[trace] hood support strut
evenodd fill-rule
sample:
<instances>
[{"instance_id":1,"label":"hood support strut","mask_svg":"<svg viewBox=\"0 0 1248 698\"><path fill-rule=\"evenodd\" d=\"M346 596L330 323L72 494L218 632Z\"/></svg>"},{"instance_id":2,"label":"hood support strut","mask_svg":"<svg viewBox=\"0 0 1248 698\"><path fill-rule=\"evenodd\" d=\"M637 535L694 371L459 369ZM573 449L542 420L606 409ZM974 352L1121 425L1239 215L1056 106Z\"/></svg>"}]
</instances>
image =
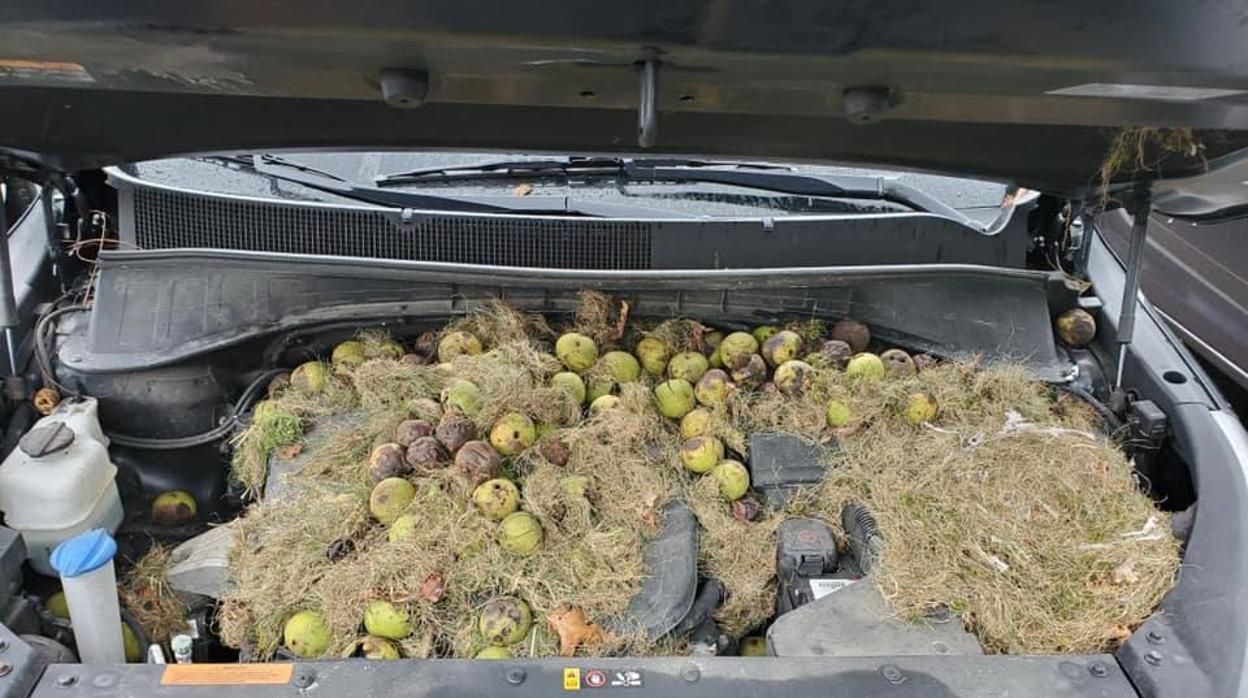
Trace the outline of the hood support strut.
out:
<instances>
[{"instance_id":1,"label":"hood support strut","mask_svg":"<svg viewBox=\"0 0 1248 698\"><path fill-rule=\"evenodd\" d=\"M1133 222L1130 244L1126 264L1126 275L1121 302L1116 338L1119 346L1118 362L1113 387L1115 391L1121 390L1127 351L1133 336L1138 299L1143 252L1146 246L1147 223L1151 212L1151 188L1148 182L1141 182L1134 188L1131 202Z\"/></svg>"}]
</instances>

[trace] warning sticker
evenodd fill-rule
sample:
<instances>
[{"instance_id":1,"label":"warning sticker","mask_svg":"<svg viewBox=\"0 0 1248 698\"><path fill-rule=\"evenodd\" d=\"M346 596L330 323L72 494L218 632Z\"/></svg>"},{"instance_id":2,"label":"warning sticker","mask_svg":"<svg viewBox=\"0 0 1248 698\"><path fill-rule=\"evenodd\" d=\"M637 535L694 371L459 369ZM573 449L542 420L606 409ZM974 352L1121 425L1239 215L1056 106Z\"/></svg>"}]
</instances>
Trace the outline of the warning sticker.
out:
<instances>
[{"instance_id":1,"label":"warning sticker","mask_svg":"<svg viewBox=\"0 0 1248 698\"><path fill-rule=\"evenodd\" d=\"M200 663L196 664L175 664L167 665L161 679L161 685L174 686L247 685L280 684L289 683L293 674L294 665L290 663L248 664L221 664Z\"/></svg>"},{"instance_id":2,"label":"warning sticker","mask_svg":"<svg viewBox=\"0 0 1248 698\"><path fill-rule=\"evenodd\" d=\"M607 685L607 675L605 671L597 669L591 669L586 671L585 676L585 684L587 688L601 688Z\"/></svg>"},{"instance_id":3,"label":"warning sticker","mask_svg":"<svg viewBox=\"0 0 1248 698\"><path fill-rule=\"evenodd\" d=\"M845 588L857 581L852 579L832 578L816 578L810 580L811 591L814 599L818 599Z\"/></svg>"},{"instance_id":4,"label":"warning sticker","mask_svg":"<svg viewBox=\"0 0 1248 698\"><path fill-rule=\"evenodd\" d=\"M571 667L563 669L563 689L566 691L579 691L581 687L581 676L579 668Z\"/></svg>"},{"instance_id":5,"label":"warning sticker","mask_svg":"<svg viewBox=\"0 0 1248 698\"><path fill-rule=\"evenodd\" d=\"M0 80L54 81L59 82L83 82L88 83L96 81L81 64L68 62L37 61L13 59L0 59Z\"/></svg>"},{"instance_id":6,"label":"warning sticker","mask_svg":"<svg viewBox=\"0 0 1248 698\"><path fill-rule=\"evenodd\" d=\"M625 670L614 672L610 684L612 687L635 688L639 688L643 686L643 680L641 670Z\"/></svg>"}]
</instances>

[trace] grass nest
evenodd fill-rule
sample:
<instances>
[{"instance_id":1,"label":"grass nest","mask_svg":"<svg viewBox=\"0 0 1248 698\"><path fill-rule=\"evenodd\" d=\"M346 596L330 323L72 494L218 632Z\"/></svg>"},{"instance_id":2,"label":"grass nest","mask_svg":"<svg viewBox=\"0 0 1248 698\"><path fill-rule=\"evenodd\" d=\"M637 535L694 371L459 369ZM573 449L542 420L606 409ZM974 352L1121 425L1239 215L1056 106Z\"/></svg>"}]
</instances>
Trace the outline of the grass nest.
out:
<instances>
[{"instance_id":1,"label":"grass nest","mask_svg":"<svg viewBox=\"0 0 1248 698\"><path fill-rule=\"evenodd\" d=\"M531 342L508 336L504 344L436 368L383 359L368 361L346 374L360 393L347 425L321 435L307 465L287 479L293 494L253 505L237 523L237 542L232 553L230 593L223 600L218 620L223 640L262 659L272 657L282 643L282 626L293 612L310 608L323 616L332 632L331 655L349 652L361 636L360 621L369 602L382 598L407 610L414 630L400 648L409 657L471 657L486 644L475 629L479 609L494 597L515 596L528 602L537 620L530 636L512 650L516 655L547 656L559 651L559 642L539 619L568 608L581 608L590 619L608 619L621 613L644 579L643 547L659 529L658 511L675 492L670 468L654 465L676 459L668 424L651 409L648 389L624 385L619 408L588 418L544 382L559 366ZM365 462L372 447L390 440L397 422L435 403L441 383L428 377L469 378L481 388L484 407L473 418L482 437L497 415L520 410L545 425L543 440L504 463L505 474L521 483L522 509L536 516L544 531L544 542L535 554L522 558L503 549L496 540L498 524L482 516L471 503L472 484L453 467L412 476L418 494L406 513L418 518L412 537L388 541L386 528L370 517ZM582 650L589 654L642 650L637 637L609 637L602 643ZM544 441L557 440L569 450L568 464L557 467L541 455ZM564 484L577 477L585 487L572 491ZM273 401L286 410L286 395Z\"/></svg>"},{"instance_id":2,"label":"grass nest","mask_svg":"<svg viewBox=\"0 0 1248 698\"><path fill-rule=\"evenodd\" d=\"M775 394L760 394L742 413L755 429L789 430L835 448L823 485L795 497L784 513L822 518L839 532L840 508L850 501L866 505L875 515L885 539L885 551L872 577L898 616L918 621L940 607L959 613L987 651L1018 654L1102 652L1112 649L1149 615L1173 584L1179 562L1179 546L1169 533L1168 519L1144 492L1123 452L1100 430L1097 418L1086 405L1031 378L1022 366L942 363L908 378L856 382L839 373L826 373L798 400ZM698 513L710 535L704 543L704 565L732 588L744 589L750 603L724 605L720 612L727 627L748 628L766 621L775 593L768 585L775 546L738 543L773 538L776 516L748 525L703 507ZM935 395L942 409L934 424L912 425L901 415L906 396L920 391ZM820 414L828 399L844 400L853 409L857 421L836 432L821 426Z\"/></svg>"},{"instance_id":3,"label":"grass nest","mask_svg":"<svg viewBox=\"0 0 1248 698\"><path fill-rule=\"evenodd\" d=\"M167 571L170 565L171 548L155 543L148 551L125 570L118 585L119 599L152 642L162 643L167 647L170 636L185 630L187 609L170 586L167 577Z\"/></svg>"},{"instance_id":4,"label":"grass nest","mask_svg":"<svg viewBox=\"0 0 1248 698\"><path fill-rule=\"evenodd\" d=\"M223 640L267 659L280 647L283 624L296 610L316 610L332 630L331 653L349 652L360 637L362 612L371 601L384 598L408 611L414 631L400 646L407 657L471 657L485 645L474 623L483 604L499 596L520 596L534 609L534 629L512 652L519 656L549 656L561 648L542 618L576 607L599 624L620 614L645 579L642 549L661 528L661 508L672 499L688 502L701 524L700 567L728 592L714 618L735 638L761 629L775 612L775 529L787 515L824 519L840 536L840 508L850 500L867 506L878 520L886 545L871 577L898 616L918 621L937 608L956 611L990 653L1082 653L1108 650L1151 614L1178 572L1179 546L1170 536L1167 516L1153 505L1122 451L1099 429L1096 416L1084 404L1032 379L1020 365L942 362L910 376L861 381L829 368L820 369L798 397L770 388L735 393L712 413L712 430L744 461L750 432L793 432L827 447L825 482L796 493L780 511L764 511L754 520L736 516L711 478L686 472L678 459L679 429L654 409L648 378L618 386L619 406L590 416L547 380L562 367L548 352L551 331L502 305L490 305L460 323L492 338L481 354L460 356L436 366L378 357L333 377L351 396L311 396L289 389L272 399L276 411L297 416L300 429L242 437L241 448L257 448L321 430L306 465L287 479L292 495L254 504L238 522L229 593L218 615ZM499 415L521 411L538 423L541 436L531 447L505 460L504 475L519 482L523 509L538 518L546 539L537 553L519 558L496 542L497 526L471 505L471 485L454 467L411 476L418 494L406 513L417 518L414 535L394 542L369 514L366 460L373 447L392 439L396 423L409 416L437 420L441 387L462 378L481 388L482 409L471 417L482 439ZM668 321L642 329L623 303L590 292L569 328L593 336L605 348L624 336L661 336L683 347L697 347L706 328L694 320ZM681 641L647 643L638 637L610 637L580 653L642 655L680 651ZM931 393L941 407L937 419L915 426L902 413L915 392ZM854 418L841 428L829 429L824 412L830 399L848 404ZM812 346L823 338L821 322L789 324ZM567 452L562 466L545 450L553 443ZM352 414L344 423L317 416Z\"/></svg>"}]
</instances>

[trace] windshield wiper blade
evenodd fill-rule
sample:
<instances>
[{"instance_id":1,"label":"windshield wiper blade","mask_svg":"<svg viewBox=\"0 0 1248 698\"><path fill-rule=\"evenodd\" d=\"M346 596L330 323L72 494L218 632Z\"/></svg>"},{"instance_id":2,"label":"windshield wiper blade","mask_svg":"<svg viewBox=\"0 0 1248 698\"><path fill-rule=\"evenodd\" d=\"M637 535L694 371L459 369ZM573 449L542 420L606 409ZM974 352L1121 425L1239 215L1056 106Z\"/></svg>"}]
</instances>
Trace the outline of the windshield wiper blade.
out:
<instances>
[{"instance_id":1,"label":"windshield wiper blade","mask_svg":"<svg viewBox=\"0 0 1248 698\"><path fill-rule=\"evenodd\" d=\"M819 175L790 172L721 170L702 170L677 167L647 166L625 161L624 174L634 181L713 183L744 187L778 193L819 198L836 198L862 200L879 200L903 205L913 210L945 218L985 235L994 235L1001 230L1011 217L1013 206L1005 207L995 220L986 225L974 219L947 203L895 178L867 175Z\"/></svg>"},{"instance_id":2,"label":"windshield wiper blade","mask_svg":"<svg viewBox=\"0 0 1248 698\"><path fill-rule=\"evenodd\" d=\"M538 176L577 175L588 177L613 177L628 182L709 183L736 186L782 194L811 197L886 201L947 219L986 235L995 235L1010 218L1012 207L1003 207L1002 213L988 225L976 220L951 205L895 178L867 175L819 175L797 172L786 166L763 163L665 158L634 159L593 157L581 158L574 157L565 159L522 161L503 161L458 167L424 169L379 176L376 181L379 187L398 184L504 178L530 178Z\"/></svg>"},{"instance_id":3,"label":"windshield wiper blade","mask_svg":"<svg viewBox=\"0 0 1248 698\"><path fill-rule=\"evenodd\" d=\"M777 164L745 161L727 161L673 158L652 158L631 160L607 157L572 157L563 159L498 161L467 165L417 169L379 175L373 180L377 186L386 186L433 181L438 182L475 179L502 178L517 178L577 174L607 175L623 173L628 165L648 167L679 167L695 169L721 168L742 170L791 171L791 167Z\"/></svg>"},{"instance_id":4,"label":"windshield wiper blade","mask_svg":"<svg viewBox=\"0 0 1248 698\"><path fill-rule=\"evenodd\" d=\"M421 209L467 213L505 213L571 215L594 217L621 215L622 207L603 211L591 205L583 205L563 197L538 198L486 197L428 195L415 192L389 190L361 185L332 173L279 156L268 154L226 155L203 156L200 160L241 166L263 176L293 183L348 199L380 206L407 209ZM638 209L634 214L653 217L654 212Z\"/></svg>"}]
</instances>

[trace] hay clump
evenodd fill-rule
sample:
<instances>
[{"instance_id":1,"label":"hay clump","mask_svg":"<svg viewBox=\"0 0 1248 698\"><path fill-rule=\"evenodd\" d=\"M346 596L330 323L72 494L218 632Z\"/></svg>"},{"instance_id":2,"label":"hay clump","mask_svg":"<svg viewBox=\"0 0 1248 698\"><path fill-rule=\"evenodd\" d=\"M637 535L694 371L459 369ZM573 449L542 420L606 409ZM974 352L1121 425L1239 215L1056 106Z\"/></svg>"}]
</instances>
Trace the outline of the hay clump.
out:
<instances>
[{"instance_id":1,"label":"hay clump","mask_svg":"<svg viewBox=\"0 0 1248 698\"><path fill-rule=\"evenodd\" d=\"M583 291L579 294L577 307L571 329L593 339L601 352L614 347L625 335L628 328L629 312L629 304L625 301L616 299L609 295L598 291Z\"/></svg>"},{"instance_id":2,"label":"hay clump","mask_svg":"<svg viewBox=\"0 0 1248 698\"><path fill-rule=\"evenodd\" d=\"M1099 186L1100 203L1104 207L1109 201L1115 177L1124 174L1133 176L1151 172L1160 172L1166 163L1178 160L1181 168L1197 164L1203 167L1208 166L1204 153L1205 147L1191 128L1164 128L1135 126L1117 129L1102 160L1097 174Z\"/></svg>"},{"instance_id":3,"label":"hay clump","mask_svg":"<svg viewBox=\"0 0 1248 698\"><path fill-rule=\"evenodd\" d=\"M241 520L231 568L231 592L222 602L219 621L223 638L262 659L272 657L280 645L284 621L295 612L309 608L323 615L332 632L331 654L349 651L359 637L363 611L371 600L385 599L409 612L414 632L400 644L405 656L472 656L485 645L476 630L477 611L492 598L508 594L526 600L538 620L530 636L512 652L542 657L559 652L558 642L539 619L567 607L581 607L590 619L601 621L621 613L644 579L643 546L658 528L657 511L672 494L671 477L655 463L675 452L659 438L668 428L651 408L649 391L641 386L623 386L620 408L582 421L579 406L565 406L543 387L545 378L559 366L527 341L511 342L476 356L457 356L449 369L457 375L471 376L481 389L486 407L474 419L484 428L497 413L522 410L537 420L564 425L550 436L566 443L570 456L564 468L545 463L534 447L505 464L505 471L520 478L522 509L536 516L544 531L544 542L533 555L518 558L497 543L498 524L480 515L471 502L471 484L452 468L411 477L419 493L406 513L417 519L411 535L394 541L368 514L369 489L362 463L373 445L388 438L408 402L436 397L434 381L414 381L398 399L372 402L361 387L360 412L368 412L322 440L308 465L290 477L293 495L253 505ZM355 386L362 387L370 373L397 371L398 361L367 361L354 371ZM635 645L635 638L621 637L581 651L595 654ZM583 495L566 491L563 482L574 475L588 481ZM408 367L422 375L443 369Z\"/></svg>"},{"instance_id":4,"label":"hay clump","mask_svg":"<svg viewBox=\"0 0 1248 698\"><path fill-rule=\"evenodd\" d=\"M541 351L527 341L514 341L490 349L483 354L458 356L451 362L450 371L453 375L476 383L485 398L482 409L472 417L481 429L488 430L497 418L509 412L522 412L538 423L565 425L578 421L581 407L563 391L548 386L547 382L552 375L562 369L557 359L552 355Z\"/></svg>"},{"instance_id":5,"label":"hay clump","mask_svg":"<svg viewBox=\"0 0 1248 698\"><path fill-rule=\"evenodd\" d=\"M539 349L548 344L554 333L542 315L534 313L524 313L498 299L493 299L474 309L466 316L447 325L440 334L444 334L454 331L468 331L478 338L486 346L499 346L519 343L530 344Z\"/></svg>"},{"instance_id":6,"label":"hay clump","mask_svg":"<svg viewBox=\"0 0 1248 698\"><path fill-rule=\"evenodd\" d=\"M187 609L169 585L167 575L170 559L171 548L154 543L150 550L137 560L123 573L118 589L120 601L128 610L150 640L168 646L168 639L174 634L185 630Z\"/></svg>"},{"instance_id":7,"label":"hay clump","mask_svg":"<svg viewBox=\"0 0 1248 698\"><path fill-rule=\"evenodd\" d=\"M1095 417L1085 406L1064 395L1058 397L1016 365L977 366L950 362L924 371L912 378L840 384L861 420L857 433L839 439L839 463L830 469L816 496L795 507L795 513L818 516L837 528L841 506L848 501L862 502L875 514L886 541L882 559L873 577L894 610L915 621L940 606L959 612L987 651L1014 653L1085 653L1107 651L1150 615L1173 581L1179 564L1178 543L1169 536L1168 519L1138 487L1126 456L1105 436L1096 433ZM934 425L911 426L899 413L904 396L919 389L935 394L943 409Z\"/></svg>"},{"instance_id":8,"label":"hay clump","mask_svg":"<svg viewBox=\"0 0 1248 698\"><path fill-rule=\"evenodd\" d=\"M710 329L698 321L686 318L672 318L658 323L643 334L655 337L661 340L675 353L690 351L704 352L706 348L704 336Z\"/></svg>"},{"instance_id":9,"label":"hay clump","mask_svg":"<svg viewBox=\"0 0 1248 698\"><path fill-rule=\"evenodd\" d=\"M700 567L725 585L728 595L714 616L729 635L758 631L775 613L775 529L786 516L817 516L839 532L841 505L856 501L873 510L884 534L886 550L872 577L897 614L916 621L939 606L959 612L989 652L1103 652L1151 613L1177 571L1178 551L1165 516L1138 490L1125 455L1095 428L1095 417L1081 402L1052 392L1016 364L942 363L909 377L856 381L833 369L819 369L800 396L784 395L773 387L735 392L724 406L712 407L712 431L744 461L750 432L783 430L831 447L832 454L824 484L798 492L781 511L766 511L754 522L735 517L711 478L688 473L678 461L678 424L657 414L647 379L618 386L619 405L590 417L547 381L562 368L543 339L553 335L500 305L463 320L491 339L483 352L433 367L375 358L338 377L354 398L335 407L283 393L275 403L315 429L326 415L353 414L350 425L321 436L309 463L293 476L294 495L253 506L241 520L231 593L221 606L222 637L264 659L276 652L285 618L306 608L323 614L334 635L332 652L347 651L359 637L362 612L371 600L386 599L408 610L415 630L401 645L405 656L473 656L484 644L475 629L476 613L491 597L517 595L532 606L536 628L514 651L519 656L549 656L560 649L542 617L577 606L598 623L618 616L644 580L643 547L660 529L662 505L680 499L690 504L702 527ZM413 535L393 542L368 513L364 461L373 446L392 438L395 423L429 405L450 378L470 379L481 389L483 408L471 417L483 438L499 415L520 411L538 423L542 436L535 446L505 461L503 472L521 485L522 509L539 519L546 541L531 557L515 557L496 542L497 527L470 504L471 485L452 469L412 475L419 495L407 513L418 520ZM571 326L607 345L646 333L636 320L628 327L627 305L590 292ZM646 643L637 637L614 637L581 653L670 654L681 642ZM676 348L698 348L705 326L678 318L649 327ZM901 413L915 391L932 393L942 409L931 425L910 425ZM851 425L834 431L826 426L826 404L834 398L853 407ZM566 447L566 465L551 463L540 447L552 439ZM824 330L814 321L785 325L814 339Z\"/></svg>"}]
</instances>

